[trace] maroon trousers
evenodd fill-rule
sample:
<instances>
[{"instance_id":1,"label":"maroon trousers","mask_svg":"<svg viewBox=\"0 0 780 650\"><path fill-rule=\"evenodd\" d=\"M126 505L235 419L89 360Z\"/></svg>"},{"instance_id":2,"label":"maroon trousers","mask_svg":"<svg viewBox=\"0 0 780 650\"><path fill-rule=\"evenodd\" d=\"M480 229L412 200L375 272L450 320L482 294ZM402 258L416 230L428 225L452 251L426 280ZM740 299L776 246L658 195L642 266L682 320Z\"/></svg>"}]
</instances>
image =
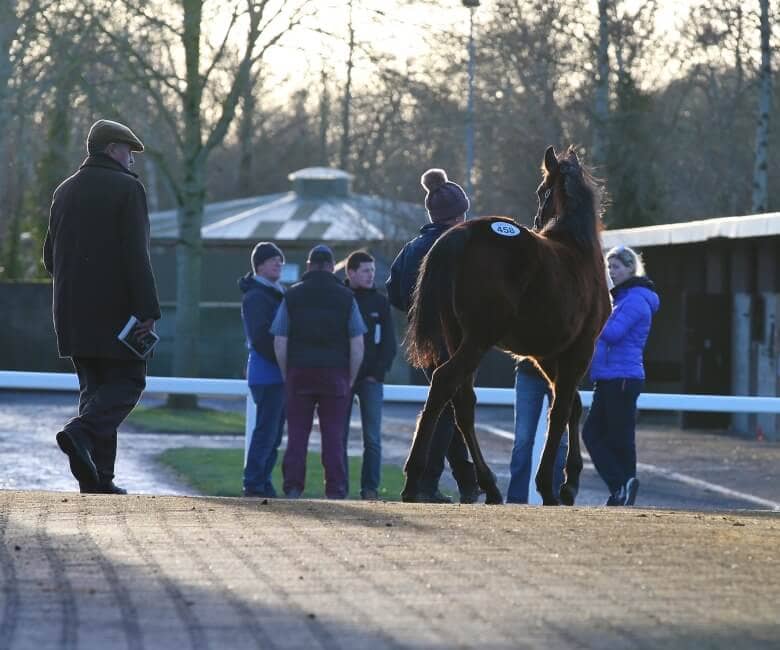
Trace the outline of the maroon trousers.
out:
<instances>
[{"instance_id":1,"label":"maroon trousers","mask_svg":"<svg viewBox=\"0 0 780 650\"><path fill-rule=\"evenodd\" d=\"M319 418L322 446L322 461L325 477L325 494L327 498L342 499L346 497L346 468L344 464L343 432L351 401L348 368L289 368L285 383L288 430L288 441L283 460L283 487L285 494L304 490L308 444L313 422L315 407Z\"/></svg>"}]
</instances>

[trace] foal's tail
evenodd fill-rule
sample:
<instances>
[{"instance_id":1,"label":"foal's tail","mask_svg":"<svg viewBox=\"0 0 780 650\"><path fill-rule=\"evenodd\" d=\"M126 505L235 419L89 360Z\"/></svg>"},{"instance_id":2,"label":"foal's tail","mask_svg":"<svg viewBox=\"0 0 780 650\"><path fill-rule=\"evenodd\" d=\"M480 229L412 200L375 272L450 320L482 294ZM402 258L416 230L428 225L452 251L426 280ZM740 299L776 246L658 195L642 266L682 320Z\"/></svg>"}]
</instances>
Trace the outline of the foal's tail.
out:
<instances>
[{"instance_id":1,"label":"foal's tail","mask_svg":"<svg viewBox=\"0 0 780 650\"><path fill-rule=\"evenodd\" d=\"M459 344L461 334L460 327L454 308L454 300L463 251L470 237L471 229L465 224L453 228L439 238L423 260L418 276L409 313L409 325L406 337L407 353L410 363L417 368L429 368L439 366L447 342L452 346Z\"/></svg>"}]
</instances>

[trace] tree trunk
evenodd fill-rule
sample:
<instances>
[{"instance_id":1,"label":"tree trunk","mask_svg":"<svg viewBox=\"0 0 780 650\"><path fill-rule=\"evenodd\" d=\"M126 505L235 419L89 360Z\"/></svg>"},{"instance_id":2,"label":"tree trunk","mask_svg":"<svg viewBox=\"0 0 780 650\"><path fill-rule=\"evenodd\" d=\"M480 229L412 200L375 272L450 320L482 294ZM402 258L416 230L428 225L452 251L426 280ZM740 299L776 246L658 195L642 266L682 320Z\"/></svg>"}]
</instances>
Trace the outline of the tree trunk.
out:
<instances>
[{"instance_id":1,"label":"tree trunk","mask_svg":"<svg viewBox=\"0 0 780 650\"><path fill-rule=\"evenodd\" d=\"M594 113L592 158L593 164L603 167L606 163L608 140L607 130L609 118L609 20L607 11L608 7L608 0L599 0L599 42L597 54L597 65L598 75L596 83L594 103Z\"/></svg>"},{"instance_id":2,"label":"tree trunk","mask_svg":"<svg viewBox=\"0 0 780 650\"><path fill-rule=\"evenodd\" d=\"M144 169L146 180L147 206L150 212L155 212L159 210L160 201L159 198L159 175L156 162L149 156L144 157Z\"/></svg>"},{"instance_id":3,"label":"tree trunk","mask_svg":"<svg viewBox=\"0 0 780 650\"><path fill-rule=\"evenodd\" d=\"M8 83L13 73L13 66L10 56L10 49L19 26L19 19L16 13L16 0L0 0L0 124L5 125L0 131L0 142L1 144L6 129L7 119L10 114L9 97L8 98L9 88Z\"/></svg>"},{"instance_id":4,"label":"tree trunk","mask_svg":"<svg viewBox=\"0 0 780 650\"><path fill-rule=\"evenodd\" d=\"M20 251L20 237L24 198L31 174L27 167L22 159L27 148L29 136L26 130L29 117L24 111L16 108L17 123L13 146L9 148L9 182L8 191L3 196L3 207L7 215L6 235L3 240L0 277L7 279L22 279L22 269Z\"/></svg>"},{"instance_id":5,"label":"tree trunk","mask_svg":"<svg viewBox=\"0 0 780 650\"><path fill-rule=\"evenodd\" d=\"M254 121L257 103L254 91L254 84L250 82L245 90L242 100L242 115L239 130L240 146L239 177L239 186L238 191L240 197L250 196L252 192L251 184L253 176L255 146L254 129Z\"/></svg>"},{"instance_id":6,"label":"tree trunk","mask_svg":"<svg viewBox=\"0 0 780 650\"><path fill-rule=\"evenodd\" d=\"M205 177L206 157L203 153L201 106L203 91L203 82L200 72L200 46L202 11L202 0L183 0L184 18L182 41L185 51L186 77L187 83L183 98L184 137L183 158L184 176L177 217L179 233L176 250L177 283L174 346L173 375L179 377L198 377L200 352L200 306L202 251L201 230L205 199ZM180 408L195 408L197 404L197 395L169 395L168 406Z\"/></svg>"},{"instance_id":7,"label":"tree trunk","mask_svg":"<svg viewBox=\"0 0 780 650\"><path fill-rule=\"evenodd\" d=\"M30 224L35 243L36 256L28 262L25 275L36 277L48 277L37 252L41 251L48 226L49 210L53 193L62 180L64 171L68 169L68 152L71 139L71 122L72 100L76 84L76 68L69 67L56 82L53 104L46 113L48 119L45 151L38 163L36 171L35 194L31 202L35 211Z\"/></svg>"},{"instance_id":8,"label":"tree trunk","mask_svg":"<svg viewBox=\"0 0 780 650\"><path fill-rule=\"evenodd\" d=\"M753 176L752 213L766 212L768 208L768 163L767 158L769 123L771 108L771 56L769 10L768 0L760 0L761 12L761 62L758 109L758 119L756 133L755 155Z\"/></svg>"},{"instance_id":9,"label":"tree trunk","mask_svg":"<svg viewBox=\"0 0 780 650\"><path fill-rule=\"evenodd\" d=\"M10 48L19 25L19 21L16 12L16 0L0 0L0 126L0 156L5 163L3 167L2 179L0 179L0 197L6 197L8 179L12 177L14 171L9 168L10 160L6 154L7 138L7 133L9 129L11 113L9 91L9 82L13 72L13 68L10 56ZM0 242L2 242L8 219L11 218L6 201L0 199Z\"/></svg>"},{"instance_id":10,"label":"tree trunk","mask_svg":"<svg viewBox=\"0 0 780 650\"><path fill-rule=\"evenodd\" d=\"M177 269L173 375L177 377L198 377L200 353L200 301L201 293L202 247L201 231L204 206L204 169L193 168L188 170L184 185L184 204L179 207L178 212L179 238L176 247L176 269ZM169 395L168 406L175 408L197 408L197 395Z\"/></svg>"},{"instance_id":11,"label":"tree trunk","mask_svg":"<svg viewBox=\"0 0 780 650\"><path fill-rule=\"evenodd\" d=\"M330 96L328 86L328 77L324 66L321 73L321 88L319 124L320 130L319 138L320 158L320 164L325 167L329 166L328 143L328 136L330 121Z\"/></svg>"},{"instance_id":12,"label":"tree trunk","mask_svg":"<svg viewBox=\"0 0 780 650\"><path fill-rule=\"evenodd\" d=\"M0 110L4 111L3 116L7 115L8 109L7 97L8 91L8 82L13 72L13 68L10 56L10 48L19 26L19 19L16 13L16 0L0 0Z\"/></svg>"},{"instance_id":13,"label":"tree trunk","mask_svg":"<svg viewBox=\"0 0 780 650\"><path fill-rule=\"evenodd\" d=\"M349 0L349 7L348 31L349 35L349 50L348 55L346 81L343 99L342 116L342 132L339 162L340 169L347 170L349 163L349 158L351 146L350 117L352 98L352 74L354 65L355 33L352 14L353 6L353 0Z\"/></svg>"}]
</instances>

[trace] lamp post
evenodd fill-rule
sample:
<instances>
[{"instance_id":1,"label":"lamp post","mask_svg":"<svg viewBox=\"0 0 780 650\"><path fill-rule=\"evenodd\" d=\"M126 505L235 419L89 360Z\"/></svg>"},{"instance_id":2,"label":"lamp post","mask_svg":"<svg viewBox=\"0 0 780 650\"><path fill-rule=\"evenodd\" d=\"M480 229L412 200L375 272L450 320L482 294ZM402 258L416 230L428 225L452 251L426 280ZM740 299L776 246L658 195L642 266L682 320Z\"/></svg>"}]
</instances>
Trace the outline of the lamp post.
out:
<instances>
[{"instance_id":1,"label":"lamp post","mask_svg":"<svg viewBox=\"0 0 780 650\"><path fill-rule=\"evenodd\" d=\"M462 0L462 5L469 9L468 73L468 84L467 117L465 138L466 152L466 175L465 182L467 195L473 200L473 192L472 173L474 162L474 103L473 92L475 65L474 24L474 14L475 10L480 4L480 0Z\"/></svg>"}]
</instances>

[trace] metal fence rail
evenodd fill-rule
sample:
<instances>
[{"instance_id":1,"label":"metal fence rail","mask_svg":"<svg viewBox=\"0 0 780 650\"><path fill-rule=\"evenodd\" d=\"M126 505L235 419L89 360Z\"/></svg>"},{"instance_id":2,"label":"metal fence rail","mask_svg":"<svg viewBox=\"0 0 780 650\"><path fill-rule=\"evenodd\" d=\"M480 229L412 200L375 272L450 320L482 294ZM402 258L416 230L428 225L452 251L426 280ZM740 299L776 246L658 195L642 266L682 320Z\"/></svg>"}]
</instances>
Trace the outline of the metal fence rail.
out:
<instances>
[{"instance_id":1,"label":"metal fence rail","mask_svg":"<svg viewBox=\"0 0 780 650\"><path fill-rule=\"evenodd\" d=\"M705 395L662 393L644 393L639 396L638 408L649 410L719 412L736 413L771 413L780 414L780 397L759 396ZM236 379L160 377L150 376L147 380L146 393L195 394L202 396L229 396L250 397L246 381ZM0 371L0 389L78 391L77 377L70 373L48 373L9 371ZM421 403L427 398L428 386L384 385L384 399L388 402L406 402ZM506 388L476 388L478 403L482 405L499 405L510 406L514 404L514 390ZM579 391L584 405L589 406L592 400L592 391Z\"/></svg>"},{"instance_id":2,"label":"metal fence rail","mask_svg":"<svg viewBox=\"0 0 780 650\"><path fill-rule=\"evenodd\" d=\"M643 393L638 399L638 408L648 410L717 412L732 413L761 413L780 414L780 397ZM146 393L181 394L195 394L201 396L237 396L246 398L246 449L255 423L255 409L246 381L235 379L162 377L149 376L147 380ZM48 373L9 371L0 371L0 389L72 391L78 391L78 382L76 376L70 373ZM404 402L421 403L425 401L428 391L428 386L394 385L384 385L384 398L385 402ZM504 388L476 388L477 401L479 405L510 406L514 404L515 390ZM584 406L590 406L592 399L592 391L579 391Z\"/></svg>"}]
</instances>

